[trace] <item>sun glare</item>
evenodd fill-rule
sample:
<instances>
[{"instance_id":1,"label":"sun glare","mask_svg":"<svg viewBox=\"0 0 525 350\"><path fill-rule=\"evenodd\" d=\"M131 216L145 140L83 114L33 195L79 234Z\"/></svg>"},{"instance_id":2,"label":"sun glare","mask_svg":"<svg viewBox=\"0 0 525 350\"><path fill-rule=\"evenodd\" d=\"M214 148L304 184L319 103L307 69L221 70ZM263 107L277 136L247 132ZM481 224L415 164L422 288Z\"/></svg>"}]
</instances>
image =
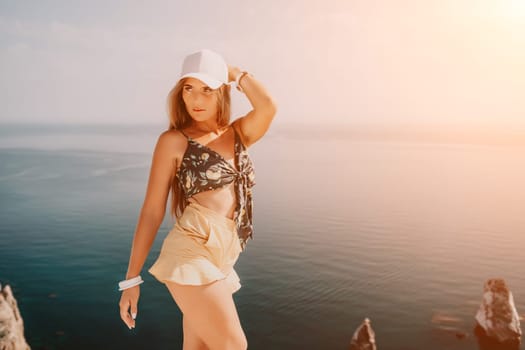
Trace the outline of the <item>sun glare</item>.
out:
<instances>
[{"instance_id":1,"label":"sun glare","mask_svg":"<svg viewBox=\"0 0 525 350\"><path fill-rule=\"evenodd\" d=\"M489 0L491 1L487 1L476 3L473 9L477 9L480 14L484 14L484 16L502 19L512 19L521 22L525 28L525 0L507 0L495 1Z\"/></svg>"},{"instance_id":2,"label":"sun glare","mask_svg":"<svg viewBox=\"0 0 525 350\"><path fill-rule=\"evenodd\" d=\"M525 28L525 0L508 0L500 2L500 6L502 6L502 13L505 17L514 19L522 22Z\"/></svg>"},{"instance_id":3,"label":"sun glare","mask_svg":"<svg viewBox=\"0 0 525 350\"><path fill-rule=\"evenodd\" d=\"M510 2L510 6L511 10L515 16L518 16L524 19L525 21L525 0L511 0Z\"/></svg>"}]
</instances>

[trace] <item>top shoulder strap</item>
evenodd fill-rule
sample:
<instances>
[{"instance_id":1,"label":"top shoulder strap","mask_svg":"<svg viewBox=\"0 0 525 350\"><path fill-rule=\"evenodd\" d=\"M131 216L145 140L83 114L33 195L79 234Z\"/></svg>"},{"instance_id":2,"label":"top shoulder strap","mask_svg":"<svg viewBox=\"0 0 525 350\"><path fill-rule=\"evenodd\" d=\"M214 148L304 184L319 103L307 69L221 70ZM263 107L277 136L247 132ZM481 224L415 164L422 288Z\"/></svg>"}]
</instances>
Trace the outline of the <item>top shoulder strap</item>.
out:
<instances>
[{"instance_id":1,"label":"top shoulder strap","mask_svg":"<svg viewBox=\"0 0 525 350\"><path fill-rule=\"evenodd\" d=\"M241 126L237 124L241 123L240 122L239 118L238 120L234 121L231 125L234 131L235 137L235 143L245 149L247 148L244 144L241 137L240 132L240 131L236 130L238 129L236 128Z\"/></svg>"},{"instance_id":2,"label":"top shoulder strap","mask_svg":"<svg viewBox=\"0 0 525 350\"><path fill-rule=\"evenodd\" d=\"M184 133L182 129L177 129L188 139L192 139L190 137L185 134L187 133Z\"/></svg>"}]
</instances>

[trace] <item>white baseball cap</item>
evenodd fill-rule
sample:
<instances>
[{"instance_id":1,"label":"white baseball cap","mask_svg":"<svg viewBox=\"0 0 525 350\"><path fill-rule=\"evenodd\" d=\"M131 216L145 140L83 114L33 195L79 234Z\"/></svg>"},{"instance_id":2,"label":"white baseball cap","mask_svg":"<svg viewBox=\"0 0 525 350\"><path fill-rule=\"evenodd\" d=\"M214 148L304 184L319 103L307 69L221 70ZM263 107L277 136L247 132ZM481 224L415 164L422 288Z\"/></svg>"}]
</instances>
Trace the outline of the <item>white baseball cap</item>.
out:
<instances>
[{"instance_id":1,"label":"white baseball cap","mask_svg":"<svg viewBox=\"0 0 525 350\"><path fill-rule=\"evenodd\" d=\"M205 83L208 86L213 89L219 88L223 84L231 85L228 81L228 68L223 58L216 52L207 49L203 49L185 57L182 67L181 75L179 79L190 77L198 79Z\"/></svg>"}]
</instances>

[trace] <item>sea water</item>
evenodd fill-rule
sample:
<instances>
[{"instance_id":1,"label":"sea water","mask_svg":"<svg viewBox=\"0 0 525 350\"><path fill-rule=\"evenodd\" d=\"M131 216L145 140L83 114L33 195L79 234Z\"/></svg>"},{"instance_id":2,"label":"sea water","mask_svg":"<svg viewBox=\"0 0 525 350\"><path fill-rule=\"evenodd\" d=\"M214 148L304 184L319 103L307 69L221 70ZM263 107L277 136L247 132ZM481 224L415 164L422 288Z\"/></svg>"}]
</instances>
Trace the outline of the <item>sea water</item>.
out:
<instances>
[{"instance_id":1,"label":"sea water","mask_svg":"<svg viewBox=\"0 0 525 350\"><path fill-rule=\"evenodd\" d=\"M484 281L496 277L504 278L512 292L519 315L525 315L525 215L525 149L520 147L462 144L367 140L312 133L302 135L274 128L249 150L256 169L254 216L255 233L235 266L243 286L233 296L250 349L348 349L351 336L366 316L371 320L379 350L403 350L480 349L473 332L474 318L481 302ZM174 223L167 212L143 269L136 328L130 331L119 316L117 283L125 277L133 235L145 193L153 149L162 126L39 126L3 125L0 134L0 283L11 285L23 318L27 341L33 349L182 349L182 314L166 288L146 271L157 257L162 241ZM442 314L456 321L438 321ZM457 333L467 336L458 340Z\"/></svg>"}]
</instances>

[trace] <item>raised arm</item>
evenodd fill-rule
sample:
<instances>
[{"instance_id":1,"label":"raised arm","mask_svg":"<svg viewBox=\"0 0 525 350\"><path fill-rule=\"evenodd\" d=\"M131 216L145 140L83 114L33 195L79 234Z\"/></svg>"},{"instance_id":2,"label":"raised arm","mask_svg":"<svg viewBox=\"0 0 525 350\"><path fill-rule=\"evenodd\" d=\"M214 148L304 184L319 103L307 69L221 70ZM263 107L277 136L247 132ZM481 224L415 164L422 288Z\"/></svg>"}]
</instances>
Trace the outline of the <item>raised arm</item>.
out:
<instances>
[{"instance_id":1,"label":"raised arm","mask_svg":"<svg viewBox=\"0 0 525 350\"><path fill-rule=\"evenodd\" d=\"M252 105L253 109L244 116L234 122L245 146L248 147L260 139L267 131L277 111L277 107L275 102L261 83L250 74L246 74L240 81L240 85L243 91ZM229 80L232 81L242 72L238 67L229 66Z\"/></svg>"}]
</instances>

